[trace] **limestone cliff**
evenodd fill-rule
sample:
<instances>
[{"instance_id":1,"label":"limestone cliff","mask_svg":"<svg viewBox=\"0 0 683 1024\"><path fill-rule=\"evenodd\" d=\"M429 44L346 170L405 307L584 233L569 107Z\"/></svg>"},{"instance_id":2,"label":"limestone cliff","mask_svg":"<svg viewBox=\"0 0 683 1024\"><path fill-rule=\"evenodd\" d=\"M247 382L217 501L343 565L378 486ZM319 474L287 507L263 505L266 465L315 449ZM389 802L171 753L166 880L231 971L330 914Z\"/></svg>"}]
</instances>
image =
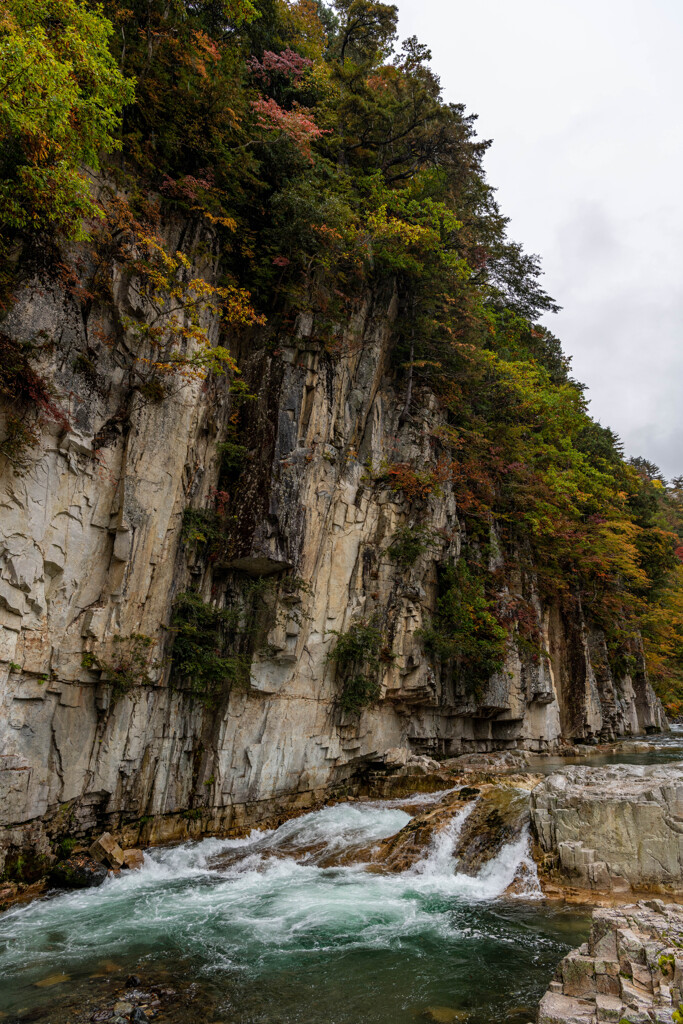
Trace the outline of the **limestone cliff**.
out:
<instances>
[{"instance_id":1,"label":"limestone cliff","mask_svg":"<svg viewBox=\"0 0 683 1024\"><path fill-rule=\"evenodd\" d=\"M533 574L521 567L506 574L502 596L527 602L550 658L523 654L510 642L505 669L475 688L427 655L419 632L435 609L439 564L456 560L467 539L448 483L410 501L385 472L387 464L437 465L442 415L433 396L415 392L411 417L402 416L404 396L395 389L388 359L396 297L369 296L334 353L316 340L314 320L301 315L291 336L229 340L248 388L257 396L239 407L242 463L232 474L219 551L182 531L186 509L212 508L220 474L217 444L229 436L237 417L227 378L190 383L156 403L126 389L126 336L106 345L76 305L58 290L26 291L4 328L19 338L45 336L58 343L44 352L42 367L68 411L71 429L48 423L23 475L1 468L0 691L0 800L3 847L16 850L27 842L47 851L47 837L107 826L133 838L143 822L143 841L222 830L265 819L277 810L309 805L329 791L357 780L366 768L403 760L411 753L436 755L514 747L547 751L564 741L659 730L663 717L642 664L629 675L613 679L599 636L583 618L580 605L541 599ZM210 702L201 699L173 661L172 615L177 596L190 591L212 606L259 617L260 637L248 647L249 679L222 686ZM380 698L359 715L341 711L339 669L329 657L339 633L368 620L379 623L387 642L378 675ZM106 671L118 645L144 643L138 685L117 691ZM429 539L410 564L398 562L389 548L398 528L408 525L428 531ZM266 580L256 606L244 597L253 580ZM492 522L489 559L502 561ZM129 300L121 280L114 299L122 309Z\"/></svg>"}]
</instances>

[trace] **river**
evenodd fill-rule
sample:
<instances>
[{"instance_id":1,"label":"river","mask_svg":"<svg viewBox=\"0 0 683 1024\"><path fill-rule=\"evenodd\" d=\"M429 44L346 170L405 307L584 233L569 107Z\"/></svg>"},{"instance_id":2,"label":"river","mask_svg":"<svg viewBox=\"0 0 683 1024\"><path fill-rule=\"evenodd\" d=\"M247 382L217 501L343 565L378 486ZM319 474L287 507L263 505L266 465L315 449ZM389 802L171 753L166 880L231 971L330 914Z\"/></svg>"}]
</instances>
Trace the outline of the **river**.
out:
<instances>
[{"instance_id":1,"label":"river","mask_svg":"<svg viewBox=\"0 0 683 1024\"><path fill-rule=\"evenodd\" d=\"M587 936L589 911L542 900L529 857L527 837L507 847L475 878L459 873L452 855L460 822L438 835L422 860L401 874L379 874L367 864L372 845L402 828L419 809L440 798L435 794L409 800L339 804L292 820L272 832L256 831L241 841L213 839L147 851L143 869L112 878L96 890L54 894L0 915L0 1016L19 1020L76 1021L78 1012L130 974L161 978L172 985L192 983L197 1005L158 1020L236 1024L411 1024L421 1020L467 1021L471 1024L523 1024L534 1019L536 1006L560 958ZM682 752L670 738L662 740L650 757L679 758ZM503 895L522 867L525 881L518 897Z\"/></svg>"}]
</instances>

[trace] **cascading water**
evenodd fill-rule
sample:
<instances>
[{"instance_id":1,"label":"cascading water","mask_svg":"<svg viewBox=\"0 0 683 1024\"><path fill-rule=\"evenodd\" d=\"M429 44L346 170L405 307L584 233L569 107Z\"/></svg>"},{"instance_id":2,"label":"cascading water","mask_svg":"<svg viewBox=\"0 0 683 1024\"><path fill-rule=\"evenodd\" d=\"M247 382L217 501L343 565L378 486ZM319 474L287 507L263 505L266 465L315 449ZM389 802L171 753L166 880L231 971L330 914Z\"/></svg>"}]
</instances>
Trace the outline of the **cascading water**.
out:
<instances>
[{"instance_id":1,"label":"cascading water","mask_svg":"<svg viewBox=\"0 0 683 1024\"><path fill-rule=\"evenodd\" d=\"M521 871L525 897L534 896L534 874L529 867L527 836L504 848L475 878L458 872L453 854L459 833L472 807L467 805L434 839L423 859L401 874L382 873L371 862L372 847L407 824L411 816L397 802L342 804L297 818L270 832L254 831L248 839L206 841L148 852L143 869L111 879L97 890L57 895L0 916L0 1010L17 1016L48 1004L55 1012L106 970L163 970L174 976L190 977L212 994L212 1020L248 1024L408 1024L432 1009L455 1014L449 1019L477 1022L504 1019L504 1011L523 1006L528 1020L559 958L583 936L584 917L501 896ZM45 990L35 985L56 972L63 982Z\"/></svg>"}]
</instances>

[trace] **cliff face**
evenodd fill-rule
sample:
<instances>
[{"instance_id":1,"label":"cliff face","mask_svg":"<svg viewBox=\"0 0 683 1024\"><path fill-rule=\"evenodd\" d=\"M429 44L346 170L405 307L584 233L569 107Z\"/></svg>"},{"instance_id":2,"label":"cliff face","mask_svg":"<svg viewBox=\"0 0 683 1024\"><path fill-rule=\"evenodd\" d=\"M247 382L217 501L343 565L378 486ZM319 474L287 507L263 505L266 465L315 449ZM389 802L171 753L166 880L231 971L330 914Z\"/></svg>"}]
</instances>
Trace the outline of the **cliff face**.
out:
<instances>
[{"instance_id":1,"label":"cliff face","mask_svg":"<svg viewBox=\"0 0 683 1024\"><path fill-rule=\"evenodd\" d=\"M308 805L373 765L402 762L411 753L446 754L511 747L551 749L565 739L604 737L660 729L663 716L642 668L617 680L611 676L601 639L583 619L580 605L543 601L527 568L506 573L505 596L523 599L532 610L549 659L523 655L510 643L505 668L475 688L427 655L419 632L436 608L437 564L457 560L465 537L448 483L410 501L387 481L386 465L434 466L438 459L439 407L430 394L416 394L410 418L401 423L403 396L393 388L387 362L395 297L377 296L358 312L338 353L328 353L312 336L314 324L301 316L295 337L281 338L277 349L254 338L235 349L245 382L258 398L244 403L239 441L249 453L231 485L220 553L202 557L202 544L182 539L185 508L206 509L220 477L217 450L235 412L225 378L205 386L192 381L158 403L129 398L125 380L125 340L107 346L89 330L88 320L57 291L25 293L6 328L17 337L35 337L40 330L57 342L41 366L68 408L72 430L46 426L27 472L18 476L4 466L1 482L0 675L0 800L3 847L46 849L46 837L108 825L136 837L143 819L143 841L221 830L263 820L278 810ZM198 699L171 663L171 612L178 594L192 590L218 607L245 606L244 589L264 579L258 613L263 635L254 647L248 683L222 687L211 703ZM370 620L381 624L388 650L380 663L380 699L358 715L341 711L339 669L328 657L340 632ZM147 644L137 663L139 684L118 693L100 669L121 645L134 645ZM429 543L410 565L398 563L389 548L398 528L409 525L428 531ZM491 524L491 568L501 558ZM126 284L119 281L116 304L126 307Z\"/></svg>"}]
</instances>

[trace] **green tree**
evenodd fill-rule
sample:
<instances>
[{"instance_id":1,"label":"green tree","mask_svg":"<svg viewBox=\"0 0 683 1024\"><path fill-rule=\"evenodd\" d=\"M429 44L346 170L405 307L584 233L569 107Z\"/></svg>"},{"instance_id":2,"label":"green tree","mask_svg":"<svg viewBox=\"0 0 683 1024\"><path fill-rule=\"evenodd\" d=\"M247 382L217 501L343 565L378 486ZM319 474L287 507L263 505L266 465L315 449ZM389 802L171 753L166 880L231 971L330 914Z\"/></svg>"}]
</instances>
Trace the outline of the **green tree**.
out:
<instances>
[{"instance_id":1,"label":"green tree","mask_svg":"<svg viewBox=\"0 0 683 1024\"><path fill-rule=\"evenodd\" d=\"M107 45L113 28L98 10L79 0L5 0L0 9L0 224L6 241L48 231L70 238L84 238L84 221L100 214L93 196L88 171L98 169L101 155L116 149L121 107L133 98L133 84L122 75Z\"/></svg>"}]
</instances>

